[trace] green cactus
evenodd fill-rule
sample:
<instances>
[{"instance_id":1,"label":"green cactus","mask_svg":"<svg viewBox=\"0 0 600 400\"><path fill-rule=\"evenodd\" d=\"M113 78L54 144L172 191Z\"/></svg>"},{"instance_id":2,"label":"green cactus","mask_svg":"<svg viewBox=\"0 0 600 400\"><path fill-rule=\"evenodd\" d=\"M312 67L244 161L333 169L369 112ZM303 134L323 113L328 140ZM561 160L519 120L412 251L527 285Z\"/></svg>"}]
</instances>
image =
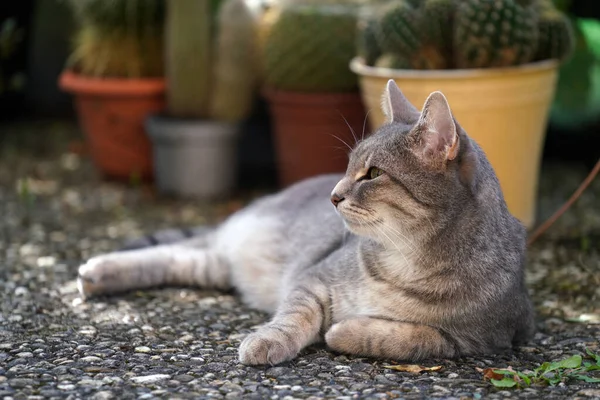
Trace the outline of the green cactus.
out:
<instances>
[{"instance_id":1,"label":"green cactus","mask_svg":"<svg viewBox=\"0 0 600 400\"><path fill-rule=\"evenodd\" d=\"M569 18L558 10L551 4L542 4L539 10L539 19L538 23L539 35L539 44L534 59L536 61L550 59L555 59L563 61L571 56L574 50L575 44L575 34Z\"/></svg>"},{"instance_id":2,"label":"green cactus","mask_svg":"<svg viewBox=\"0 0 600 400\"><path fill-rule=\"evenodd\" d=\"M417 52L423 44L422 40L423 32L421 28L424 25L422 21L422 15L415 3L408 0L390 2L380 7L379 11L378 28L376 34L377 41L383 52L388 53L396 53L400 55L408 55Z\"/></svg>"},{"instance_id":3,"label":"green cactus","mask_svg":"<svg viewBox=\"0 0 600 400\"><path fill-rule=\"evenodd\" d=\"M472 68L503 67L522 64L531 61L536 51L539 37L538 22L538 15L530 0L465 0L458 5L455 16L454 25L454 53L455 63L458 68Z\"/></svg>"},{"instance_id":4,"label":"green cactus","mask_svg":"<svg viewBox=\"0 0 600 400\"><path fill-rule=\"evenodd\" d=\"M70 0L69 2L79 26L75 34L73 51L66 65L83 75L98 77L117 77L134 78L162 76L164 70L163 55L163 29L164 7L163 0Z\"/></svg>"},{"instance_id":5,"label":"green cactus","mask_svg":"<svg viewBox=\"0 0 600 400\"><path fill-rule=\"evenodd\" d=\"M373 65L380 68L401 69L412 69L413 67L410 61L402 57L397 54L387 53L377 58Z\"/></svg>"},{"instance_id":6,"label":"green cactus","mask_svg":"<svg viewBox=\"0 0 600 400\"><path fill-rule=\"evenodd\" d=\"M357 77L349 68L349 61L355 56L358 7L354 4L346 4L342 2L338 4L314 4L288 3L281 8L277 19L270 28L264 48L264 67L265 83L269 87L285 90L310 92L319 91L351 91L357 87Z\"/></svg>"},{"instance_id":7,"label":"green cactus","mask_svg":"<svg viewBox=\"0 0 600 400\"><path fill-rule=\"evenodd\" d=\"M218 31L216 39L215 63L213 69L213 96L211 100L211 117L221 120L235 121L243 119L251 110L258 77L258 66L256 62L257 52L257 33L255 16L248 7L244 0L229 0L224 3L219 11L218 22Z\"/></svg>"},{"instance_id":8,"label":"green cactus","mask_svg":"<svg viewBox=\"0 0 600 400\"><path fill-rule=\"evenodd\" d=\"M458 0L424 0L422 5L423 21L423 42L427 45L438 50L441 56L447 60L444 64L447 67L452 57L452 48L453 22Z\"/></svg>"},{"instance_id":9,"label":"green cactus","mask_svg":"<svg viewBox=\"0 0 600 400\"><path fill-rule=\"evenodd\" d=\"M447 67L451 48L450 23L454 9L453 0L401 0L387 3L379 7L377 25L375 29L377 42L382 52L388 54L383 60L390 59L389 54L396 54L413 69L442 69Z\"/></svg>"},{"instance_id":10,"label":"green cactus","mask_svg":"<svg viewBox=\"0 0 600 400\"><path fill-rule=\"evenodd\" d=\"M254 17L243 0L213 0L209 1L187 0L167 0L168 9L166 25L168 42L166 59L168 77L167 103L168 111L171 116L182 118L211 118L234 121L242 119L249 113L258 73L255 60L256 38Z\"/></svg>"},{"instance_id":11,"label":"green cactus","mask_svg":"<svg viewBox=\"0 0 600 400\"><path fill-rule=\"evenodd\" d=\"M377 41L377 22L372 16L360 18L358 23L357 42L357 54L364 59L367 65L373 65L377 59L381 56L382 52Z\"/></svg>"}]
</instances>

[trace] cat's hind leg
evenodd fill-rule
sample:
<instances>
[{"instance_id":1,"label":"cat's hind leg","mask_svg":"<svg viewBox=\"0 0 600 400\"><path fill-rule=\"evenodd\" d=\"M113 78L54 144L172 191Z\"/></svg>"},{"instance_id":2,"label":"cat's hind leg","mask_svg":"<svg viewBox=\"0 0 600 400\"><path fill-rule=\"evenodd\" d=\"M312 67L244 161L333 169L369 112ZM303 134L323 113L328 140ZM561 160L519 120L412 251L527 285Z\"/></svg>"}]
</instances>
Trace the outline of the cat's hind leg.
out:
<instances>
[{"instance_id":1,"label":"cat's hind leg","mask_svg":"<svg viewBox=\"0 0 600 400\"><path fill-rule=\"evenodd\" d=\"M79 268L78 286L80 293L84 298L93 296L161 286L195 286L225 290L231 289L230 270L229 265L220 258L218 253L210 248L195 247L193 241L164 245L142 249L111 253L93 257Z\"/></svg>"}]
</instances>

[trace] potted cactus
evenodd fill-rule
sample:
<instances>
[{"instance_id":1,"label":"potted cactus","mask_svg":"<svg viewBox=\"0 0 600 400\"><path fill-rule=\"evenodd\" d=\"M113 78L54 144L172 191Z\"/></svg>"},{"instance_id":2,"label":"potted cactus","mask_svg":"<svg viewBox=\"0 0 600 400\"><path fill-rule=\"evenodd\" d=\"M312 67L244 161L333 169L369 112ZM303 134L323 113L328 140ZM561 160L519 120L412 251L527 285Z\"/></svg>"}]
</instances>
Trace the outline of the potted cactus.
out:
<instances>
[{"instance_id":1,"label":"potted cactus","mask_svg":"<svg viewBox=\"0 0 600 400\"><path fill-rule=\"evenodd\" d=\"M187 197L197 197L209 199L224 197L230 194L235 185L237 153L237 141L241 123L250 113L254 98L257 76L257 66L255 50L255 16L243 0L167 0L165 56L167 84L167 113L150 116L147 121L148 130L153 143L157 186L161 192Z\"/></svg>"},{"instance_id":2,"label":"potted cactus","mask_svg":"<svg viewBox=\"0 0 600 400\"><path fill-rule=\"evenodd\" d=\"M357 1L319 1L298 0L283 3L269 14L268 29L263 30L263 41L261 57L265 96L268 101L274 124L274 136L280 183L285 186L309 176L325 173L345 171L347 164L346 144L351 145L354 141L352 130L356 136L362 135L365 122L365 113L358 89L358 79L347 66L355 53L357 14L359 9Z\"/></svg>"},{"instance_id":3,"label":"potted cactus","mask_svg":"<svg viewBox=\"0 0 600 400\"><path fill-rule=\"evenodd\" d=\"M413 105L423 103L430 91L441 90L453 106L453 112L463 127L485 150L499 178L509 209L529 228L535 221L538 175L544 138L550 107L554 97L559 64L570 56L574 46L574 35L570 20L555 7L550 0L387 0L362 10L359 25L358 56L351 61L351 69L359 75L363 100L372 111L369 116L370 126L375 128L385 123L385 118L377 106L386 81L393 78Z\"/></svg>"},{"instance_id":4,"label":"potted cactus","mask_svg":"<svg viewBox=\"0 0 600 400\"><path fill-rule=\"evenodd\" d=\"M162 111L165 106L162 51L164 6L162 0L69 0L68 4L72 7L78 26L73 43L73 52L59 80L61 89L74 94L80 123L85 134L93 162L101 172L108 176L125 179L138 178L144 179L152 177L152 162L151 147L144 128L144 120L148 114Z\"/></svg>"}]
</instances>

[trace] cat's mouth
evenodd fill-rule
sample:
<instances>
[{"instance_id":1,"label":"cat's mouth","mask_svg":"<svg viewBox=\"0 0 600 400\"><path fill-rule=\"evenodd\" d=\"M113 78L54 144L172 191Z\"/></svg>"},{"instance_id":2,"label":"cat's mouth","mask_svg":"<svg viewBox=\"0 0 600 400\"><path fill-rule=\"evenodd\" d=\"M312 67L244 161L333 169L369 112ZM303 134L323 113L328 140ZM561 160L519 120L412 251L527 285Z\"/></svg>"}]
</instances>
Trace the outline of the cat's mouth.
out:
<instances>
[{"instance_id":1,"label":"cat's mouth","mask_svg":"<svg viewBox=\"0 0 600 400\"><path fill-rule=\"evenodd\" d=\"M337 210L339 214L345 222L349 227L364 228L372 226L377 223L377 219L373 217L372 213L365 209L357 207L353 205L349 204L338 206Z\"/></svg>"}]
</instances>

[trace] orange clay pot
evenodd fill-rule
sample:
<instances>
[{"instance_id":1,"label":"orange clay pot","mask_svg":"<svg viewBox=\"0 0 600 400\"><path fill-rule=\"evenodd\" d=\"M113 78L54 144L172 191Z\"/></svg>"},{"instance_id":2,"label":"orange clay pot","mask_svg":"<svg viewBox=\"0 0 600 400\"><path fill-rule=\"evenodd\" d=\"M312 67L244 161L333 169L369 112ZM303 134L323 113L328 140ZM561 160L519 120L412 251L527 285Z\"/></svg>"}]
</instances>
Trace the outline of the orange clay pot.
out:
<instances>
[{"instance_id":1,"label":"orange clay pot","mask_svg":"<svg viewBox=\"0 0 600 400\"><path fill-rule=\"evenodd\" d=\"M352 131L358 140L363 136L363 128L369 129L363 105L359 92L341 93L304 93L267 89L264 93L268 101L274 125L274 136L280 184L285 187L303 179L321 174L346 172L348 161L349 146L354 146L355 140Z\"/></svg>"},{"instance_id":2,"label":"orange clay pot","mask_svg":"<svg viewBox=\"0 0 600 400\"><path fill-rule=\"evenodd\" d=\"M143 79L94 78L83 76L68 70L62 73L59 80L60 88L74 95L80 123L86 137L91 158L98 169L104 174L110 177L124 179L138 178L149 179L153 174L152 149L144 127L145 120L148 115L159 113L165 109L165 80L161 78Z\"/></svg>"}]
</instances>

